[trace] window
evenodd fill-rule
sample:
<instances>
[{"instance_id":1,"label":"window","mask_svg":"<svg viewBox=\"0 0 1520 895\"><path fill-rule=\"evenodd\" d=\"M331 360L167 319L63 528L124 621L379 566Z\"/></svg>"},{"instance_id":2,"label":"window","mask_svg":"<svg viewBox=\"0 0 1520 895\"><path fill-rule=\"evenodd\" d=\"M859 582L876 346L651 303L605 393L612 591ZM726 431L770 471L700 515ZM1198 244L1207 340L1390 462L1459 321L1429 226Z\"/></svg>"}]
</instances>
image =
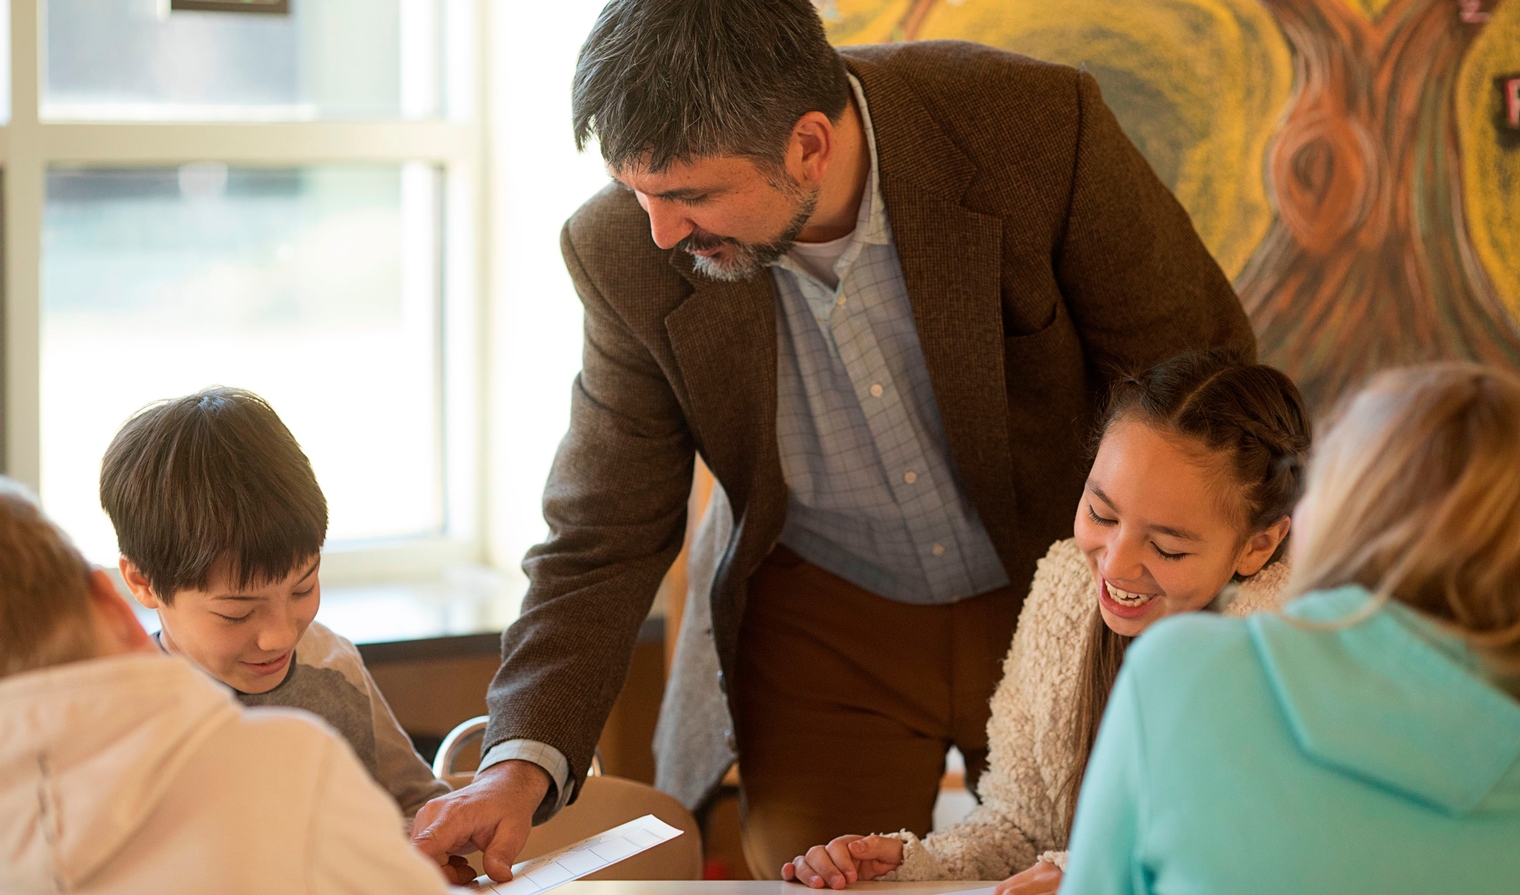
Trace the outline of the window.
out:
<instances>
[{"instance_id":1,"label":"window","mask_svg":"<svg viewBox=\"0 0 1520 895\"><path fill-rule=\"evenodd\" d=\"M4 185L4 469L39 490L46 506L94 561L114 565L116 544L96 494L100 455L126 416L151 401L216 384L249 387L269 398L311 458L332 510L324 585L440 578L451 566L483 562L480 321L485 300L483 137L476 70L482 13L476 0L310 0L290 4L289 15L171 11L168 0L13 0L8 17L16 81L4 94L13 112L0 132Z\"/></svg>"},{"instance_id":2,"label":"window","mask_svg":"<svg viewBox=\"0 0 1520 895\"><path fill-rule=\"evenodd\" d=\"M560 225L585 201L611 182L595 145L578 154L572 139L569 89L578 52L606 0L563 0L555 3L520 3L493 21L491 92L496 135L493 202L495 324L491 337L491 455L495 468L490 495L491 556L502 570L516 570L526 550L543 539L547 531L541 510L542 491L554 454L568 424L571 384L581 364L582 312L559 250ZM531 122L531 138L524 138L523 122Z\"/></svg>"},{"instance_id":3,"label":"window","mask_svg":"<svg viewBox=\"0 0 1520 895\"><path fill-rule=\"evenodd\" d=\"M335 544L444 535L443 469L439 450L438 169L421 163L250 168L203 162L176 167L52 169L47 176L42 244L41 397L42 489L59 523L99 562L115 556L115 535L95 503L100 458L121 422L147 402L217 384L246 386L269 400L306 447L330 505L329 536Z\"/></svg>"},{"instance_id":4,"label":"window","mask_svg":"<svg viewBox=\"0 0 1520 895\"><path fill-rule=\"evenodd\" d=\"M309 0L292 4L286 15L170 11L168 0L47 0L45 74L42 90L42 117L49 120L277 120L422 118L436 115L442 107L440 59L441 6L433 0Z\"/></svg>"}]
</instances>

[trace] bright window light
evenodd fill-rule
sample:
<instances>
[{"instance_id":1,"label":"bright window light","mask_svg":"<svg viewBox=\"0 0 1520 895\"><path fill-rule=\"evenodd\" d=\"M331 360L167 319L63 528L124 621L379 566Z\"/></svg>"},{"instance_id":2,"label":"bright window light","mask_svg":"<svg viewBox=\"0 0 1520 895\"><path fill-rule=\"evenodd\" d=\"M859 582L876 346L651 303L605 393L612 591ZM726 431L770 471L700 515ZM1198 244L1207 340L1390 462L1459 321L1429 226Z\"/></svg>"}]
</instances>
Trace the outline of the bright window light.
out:
<instances>
[{"instance_id":1,"label":"bright window light","mask_svg":"<svg viewBox=\"0 0 1520 895\"><path fill-rule=\"evenodd\" d=\"M117 429L133 412L150 402L218 384L248 388L267 398L309 455L330 506L329 544L431 536L445 529L440 357L440 171L429 164L352 164L256 169L201 162L168 169L53 169L48 175L43 229L41 377L42 495L51 513L94 561L115 564L116 540L97 498L100 457Z\"/></svg>"},{"instance_id":2,"label":"bright window light","mask_svg":"<svg viewBox=\"0 0 1520 895\"><path fill-rule=\"evenodd\" d=\"M44 120L218 120L241 121L427 117L441 113L441 18L438 0L325 0L291 3L288 15L170 10L169 0L46 0L46 64L42 101Z\"/></svg>"},{"instance_id":3,"label":"bright window light","mask_svg":"<svg viewBox=\"0 0 1520 895\"><path fill-rule=\"evenodd\" d=\"M578 154L571 135L570 85L578 52L606 0L562 0L556 3L522 3L494 19L492 83L496 184L493 254L498 298L492 375L492 455L499 468L489 506L492 517L491 557L501 568L515 570L527 549L545 538L548 530L542 515L542 490L557 447L567 428L571 383L581 364L582 310L561 256L560 226L582 203L611 182L595 145Z\"/></svg>"}]
</instances>

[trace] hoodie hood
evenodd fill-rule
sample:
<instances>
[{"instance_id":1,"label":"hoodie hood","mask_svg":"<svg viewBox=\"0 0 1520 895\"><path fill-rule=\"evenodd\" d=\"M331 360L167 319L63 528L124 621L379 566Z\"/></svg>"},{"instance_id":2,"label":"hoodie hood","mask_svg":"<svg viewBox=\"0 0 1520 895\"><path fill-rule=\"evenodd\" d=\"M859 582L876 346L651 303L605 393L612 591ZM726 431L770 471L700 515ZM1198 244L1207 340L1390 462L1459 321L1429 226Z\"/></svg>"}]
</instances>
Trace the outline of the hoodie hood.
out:
<instances>
[{"instance_id":1,"label":"hoodie hood","mask_svg":"<svg viewBox=\"0 0 1520 895\"><path fill-rule=\"evenodd\" d=\"M239 718L237 706L227 691L179 658L145 653L68 664L0 680L0 892L72 891L83 885L121 851L173 785L178 770L218 728Z\"/></svg>"},{"instance_id":2,"label":"hoodie hood","mask_svg":"<svg viewBox=\"0 0 1520 895\"><path fill-rule=\"evenodd\" d=\"M1363 588L1354 586L1307 595L1289 605L1282 615L1257 615L1248 621L1252 637L1276 697L1300 748L1314 761L1455 815L1520 809L1520 703L1484 679L1478 661L1458 638L1401 604L1388 603L1362 621L1334 630L1314 630L1293 622L1293 618L1322 625L1353 619L1367 610L1373 595Z\"/></svg>"}]
</instances>

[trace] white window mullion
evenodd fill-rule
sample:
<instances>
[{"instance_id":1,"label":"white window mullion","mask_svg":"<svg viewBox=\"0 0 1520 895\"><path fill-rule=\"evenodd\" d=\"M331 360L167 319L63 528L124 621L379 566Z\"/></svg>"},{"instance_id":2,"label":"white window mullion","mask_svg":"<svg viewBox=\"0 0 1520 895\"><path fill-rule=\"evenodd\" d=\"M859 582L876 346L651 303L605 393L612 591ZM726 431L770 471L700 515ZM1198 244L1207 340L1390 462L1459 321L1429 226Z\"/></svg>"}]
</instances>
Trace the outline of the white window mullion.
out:
<instances>
[{"instance_id":1,"label":"white window mullion","mask_svg":"<svg viewBox=\"0 0 1520 895\"><path fill-rule=\"evenodd\" d=\"M6 157L4 161L4 416L4 468L7 474L36 490L41 482L40 430L40 261L45 169L38 124L38 89L41 66L37 3L13 0L10 11L11 51L11 120L5 129Z\"/></svg>"},{"instance_id":2,"label":"white window mullion","mask_svg":"<svg viewBox=\"0 0 1520 895\"><path fill-rule=\"evenodd\" d=\"M470 161L477 155L478 129L475 125L430 121L422 122L357 122L244 124L42 123L42 150L49 162L64 164L173 164L213 159L227 164L292 165L350 161L420 161L451 165Z\"/></svg>"},{"instance_id":3,"label":"white window mullion","mask_svg":"<svg viewBox=\"0 0 1520 895\"><path fill-rule=\"evenodd\" d=\"M483 324L483 285L487 282L481 241L482 195L480 166L468 162L450 170L444 180L445 200L443 204L444 264L442 316L444 404L445 468L456 471L445 483L446 512L450 529L482 545L477 561L484 561L483 537L485 522L482 499L487 470L482 420L486 407L482 385L487 326Z\"/></svg>"}]
</instances>

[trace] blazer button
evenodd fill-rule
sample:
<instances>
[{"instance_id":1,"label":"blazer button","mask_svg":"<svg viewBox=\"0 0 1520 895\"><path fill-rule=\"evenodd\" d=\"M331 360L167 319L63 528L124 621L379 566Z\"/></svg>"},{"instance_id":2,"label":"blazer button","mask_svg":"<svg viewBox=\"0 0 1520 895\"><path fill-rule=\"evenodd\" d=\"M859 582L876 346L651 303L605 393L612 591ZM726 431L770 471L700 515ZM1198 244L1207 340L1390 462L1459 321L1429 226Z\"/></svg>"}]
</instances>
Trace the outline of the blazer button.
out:
<instances>
[{"instance_id":1,"label":"blazer button","mask_svg":"<svg viewBox=\"0 0 1520 895\"><path fill-rule=\"evenodd\" d=\"M719 670L717 673L717 681L720 691L726 695L728 693L727 688L725 675L723 671Z\"/></svg>"},{"instance_id":2,"label":"blazer button","mask_svg":"<svg viewBox=\"0 0 1520 895\"><path fill-rule=\"evenodd\" d=\"M726 730L724 733L725 742L729 750L733 753L737 755L737 743L736 738L731 730Z\"/></svg>"}]
</instances>

